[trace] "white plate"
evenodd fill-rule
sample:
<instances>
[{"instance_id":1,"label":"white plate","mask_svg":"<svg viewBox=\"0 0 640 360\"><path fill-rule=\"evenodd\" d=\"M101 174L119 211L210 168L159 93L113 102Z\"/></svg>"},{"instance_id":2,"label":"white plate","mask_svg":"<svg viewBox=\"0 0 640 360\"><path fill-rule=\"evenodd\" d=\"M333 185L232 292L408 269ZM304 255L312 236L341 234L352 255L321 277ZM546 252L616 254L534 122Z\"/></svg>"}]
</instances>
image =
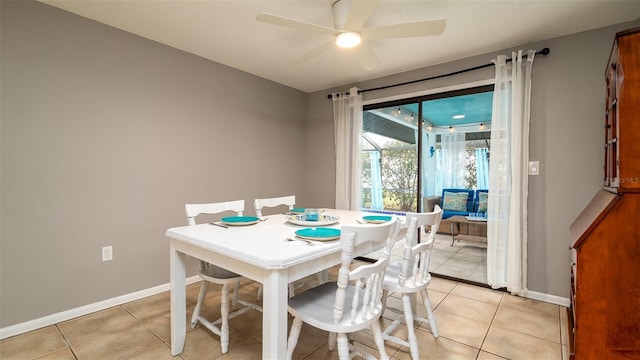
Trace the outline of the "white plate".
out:
<instances>
[{"instance_id":1,"label":"white plate","mask_svg":"<svg viewBox=\"0 0 640 360\"><path fill-rule=\"evenodd\" d=\"M304 215L293 215L287 216L286 220L291 223L296 225L305 226L317 227L318 226L326 226L331 225L336 223L340 220L339 216L334 216L330 215L320 214L318 221L306 221Z\"/></svg>"}]
</instances>

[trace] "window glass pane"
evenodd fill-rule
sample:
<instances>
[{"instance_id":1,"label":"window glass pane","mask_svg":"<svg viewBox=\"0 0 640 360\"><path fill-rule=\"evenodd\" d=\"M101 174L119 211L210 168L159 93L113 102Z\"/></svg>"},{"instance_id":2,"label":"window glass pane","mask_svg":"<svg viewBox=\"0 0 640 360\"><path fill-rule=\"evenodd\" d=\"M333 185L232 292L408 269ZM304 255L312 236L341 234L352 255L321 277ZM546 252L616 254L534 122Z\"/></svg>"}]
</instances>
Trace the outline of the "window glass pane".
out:
<instances>
[{"instance_id":1,"label":"window glass pane","mask_svg":"<svg viewBox=\"0 0 640 360\"><path fill-rule=\"evenodd\" d=\"M417 116L410 112L399 107L388 107L365 111L363 115L362 160L362 205L364 209L396 211L417 211L417 167L416 144Z\"/></svg>"}]
</instances>

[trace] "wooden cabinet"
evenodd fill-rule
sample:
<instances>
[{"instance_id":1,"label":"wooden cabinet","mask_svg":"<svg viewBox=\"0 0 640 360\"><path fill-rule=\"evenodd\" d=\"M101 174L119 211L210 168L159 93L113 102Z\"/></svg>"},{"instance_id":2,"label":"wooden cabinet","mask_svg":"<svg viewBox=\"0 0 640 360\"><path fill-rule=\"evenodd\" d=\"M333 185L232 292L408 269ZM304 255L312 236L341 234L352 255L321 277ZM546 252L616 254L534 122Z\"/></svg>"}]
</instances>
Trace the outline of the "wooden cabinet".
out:
<instances>
[{"instance_id":1,"label":"wooden cabinet","mask_svg":"<svg viewBox=\"0 0 640 360\"><path fill-rule=\"evenodd\" d=\"M640 359L640 32L640 28L617 33L606 74L606 94L604 186L570 226L571 248L571 306L568 311L569 348L572 359Z\"/></svg>"},{"instance_id":2,"label":"wooden cabinet","mask_svg":"<svg viewBox=\"0 0 640 360\"><path fill-rule=\"evenodd\" d=\"M570 352L575 359L640 359L640 227L637 220L640 209L640 193L615 194L601 189L571 225L570 235L573 242L571 274L571 307L568 314L569 340Z\"/></svg>"},{"instance_id":3,"label":"wooden cabinet","mask_svg":"<svg viewBox=\"0 0 640 360\"><path fill-rule=\"evenodd\" d=\"M605 140L604 176L604 185L609 191L622 192L631 191L640 192L640 52L640 28L617 33L605 74L606 84Z\"/></svg>"}]
</instances>

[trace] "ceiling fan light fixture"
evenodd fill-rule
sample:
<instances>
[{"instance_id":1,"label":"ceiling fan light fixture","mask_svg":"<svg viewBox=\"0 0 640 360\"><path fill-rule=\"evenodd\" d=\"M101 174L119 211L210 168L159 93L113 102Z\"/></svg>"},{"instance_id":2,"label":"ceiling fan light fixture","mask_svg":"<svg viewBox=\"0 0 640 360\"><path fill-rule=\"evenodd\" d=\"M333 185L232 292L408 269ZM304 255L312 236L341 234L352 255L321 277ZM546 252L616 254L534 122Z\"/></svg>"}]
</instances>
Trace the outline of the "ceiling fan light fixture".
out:
<instances>
[{"instance_id":1,"label":"ceiling fan light fixture","mask_svg":"<svg viewBox=\"0 0 640 360\"><path fill-rule=\"evenodd\" d=\"M344 48L351 48L356 46L361 43L361 35L356 32L351 31L347 31L339 34L336 39L336 43L339 47Z\"/></svg>"}]
</instances>

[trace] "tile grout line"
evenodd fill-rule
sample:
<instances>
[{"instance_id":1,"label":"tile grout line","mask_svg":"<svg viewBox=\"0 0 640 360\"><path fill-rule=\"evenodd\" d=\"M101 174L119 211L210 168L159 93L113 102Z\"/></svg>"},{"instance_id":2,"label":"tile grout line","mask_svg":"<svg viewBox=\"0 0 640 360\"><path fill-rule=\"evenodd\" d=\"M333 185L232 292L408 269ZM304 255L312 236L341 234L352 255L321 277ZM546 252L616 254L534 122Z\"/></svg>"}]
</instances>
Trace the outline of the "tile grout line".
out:
<instances>
[{"instance_id":1,"label":"tile grout line","mask_svg":"<svg viewBox=\"0 0 640 360\"><path fill-rule=\"evenodd\" d=\"M515 332L521 334L533 337L537 339L549 342L556 343L556 340L550 340L547 338L542 337L532 334L527 333L502 326L496 325L499 328ZM531 312L523 310L519 307L511 310L521 314L525 314L530 316L541 317L552 318L554 317L546 315L532 314ZM557 343L562 344L562 335L560 332ZM557 319L561 328L562 324L558 314ZM555 305L559 311L560 309L561 305ZM516 297L521 298L521 297L516 295Z\"/></svg>"},{"instance_id":2,"label":"tile grout line","mask_svg":"<svg viewBox=\"0 0 640 360\"><path fill-rule=\"evenodd\" d=\"M148 327L146 325L142 320L137 317L123 306L121 306L125 304L120 304L122 305L118 305L118 306L136 320L138 323L140 325L154 337L159 340L162 345L166 346L170 349L170 344L168 344L158 335ZM125 360L132 357L140 354L150 349L151 348L147 348L135 353L128 356L123 360Z\"/></svg>"},{"instance_id":3,"label":"tile grout line","mask_svg":"<svg viewBox=\"0 0 640 360\"><path fill-rule=\"evenodd\" d=\"M493 323L496 317L502 303L504 299L505 294L501 294L501 297L497 307L492 318L486 333L480 346L480 351L484 351L482 349L486 340L491 329L494 325ZM502 356L490 352L486 352L494 355L502 357ZM479 351L478 355L478 357L480 353Z\"/></svg>"},{"instance_id":4,"label":"tile grout line","mask_svg":"<svg viewBox=\"0 0 640 360\"><path fill-rule=\"evenodd\" d=\"M484 345L484 341L485 341L494 318L497 313L497 309L498 309L500 303L499 303L488 329L479 348L475 348L475 347L465 343L458 341L454 339L451 339L445 336L438 336L457 343L466 346L473 348L478 350L478 354L476 356L476 360L479 356L481 351L483 351L482 349L482 345ZM443 302L444 302L449 295L456 296L458 295L456 295L451 293L458 285L465 284L460 282L456 282L456 285L452 288L438 305L438 306ZM454 315L463 317L463 316L456 314L452 314ZM500 302L501 302L504 295L502 295ZM499 356L500 355L490 353L493 355ZM470 319L465 317L463 318Z\"/></svg>"},{"instance_id":5,"label":"tile grout line","mask_svg":"<svg viewBox=\"0 0 640 360\"><path fill-rule=\"evenodd\" d=\"M69 350L72 354L76 360L78 360L78 357L72 347L70 342L62 330L59 326L60 323L55 323L57 324L54 324L59 333L62 337L67 345L67 346Z\"/></svg>"}]
</instances>

